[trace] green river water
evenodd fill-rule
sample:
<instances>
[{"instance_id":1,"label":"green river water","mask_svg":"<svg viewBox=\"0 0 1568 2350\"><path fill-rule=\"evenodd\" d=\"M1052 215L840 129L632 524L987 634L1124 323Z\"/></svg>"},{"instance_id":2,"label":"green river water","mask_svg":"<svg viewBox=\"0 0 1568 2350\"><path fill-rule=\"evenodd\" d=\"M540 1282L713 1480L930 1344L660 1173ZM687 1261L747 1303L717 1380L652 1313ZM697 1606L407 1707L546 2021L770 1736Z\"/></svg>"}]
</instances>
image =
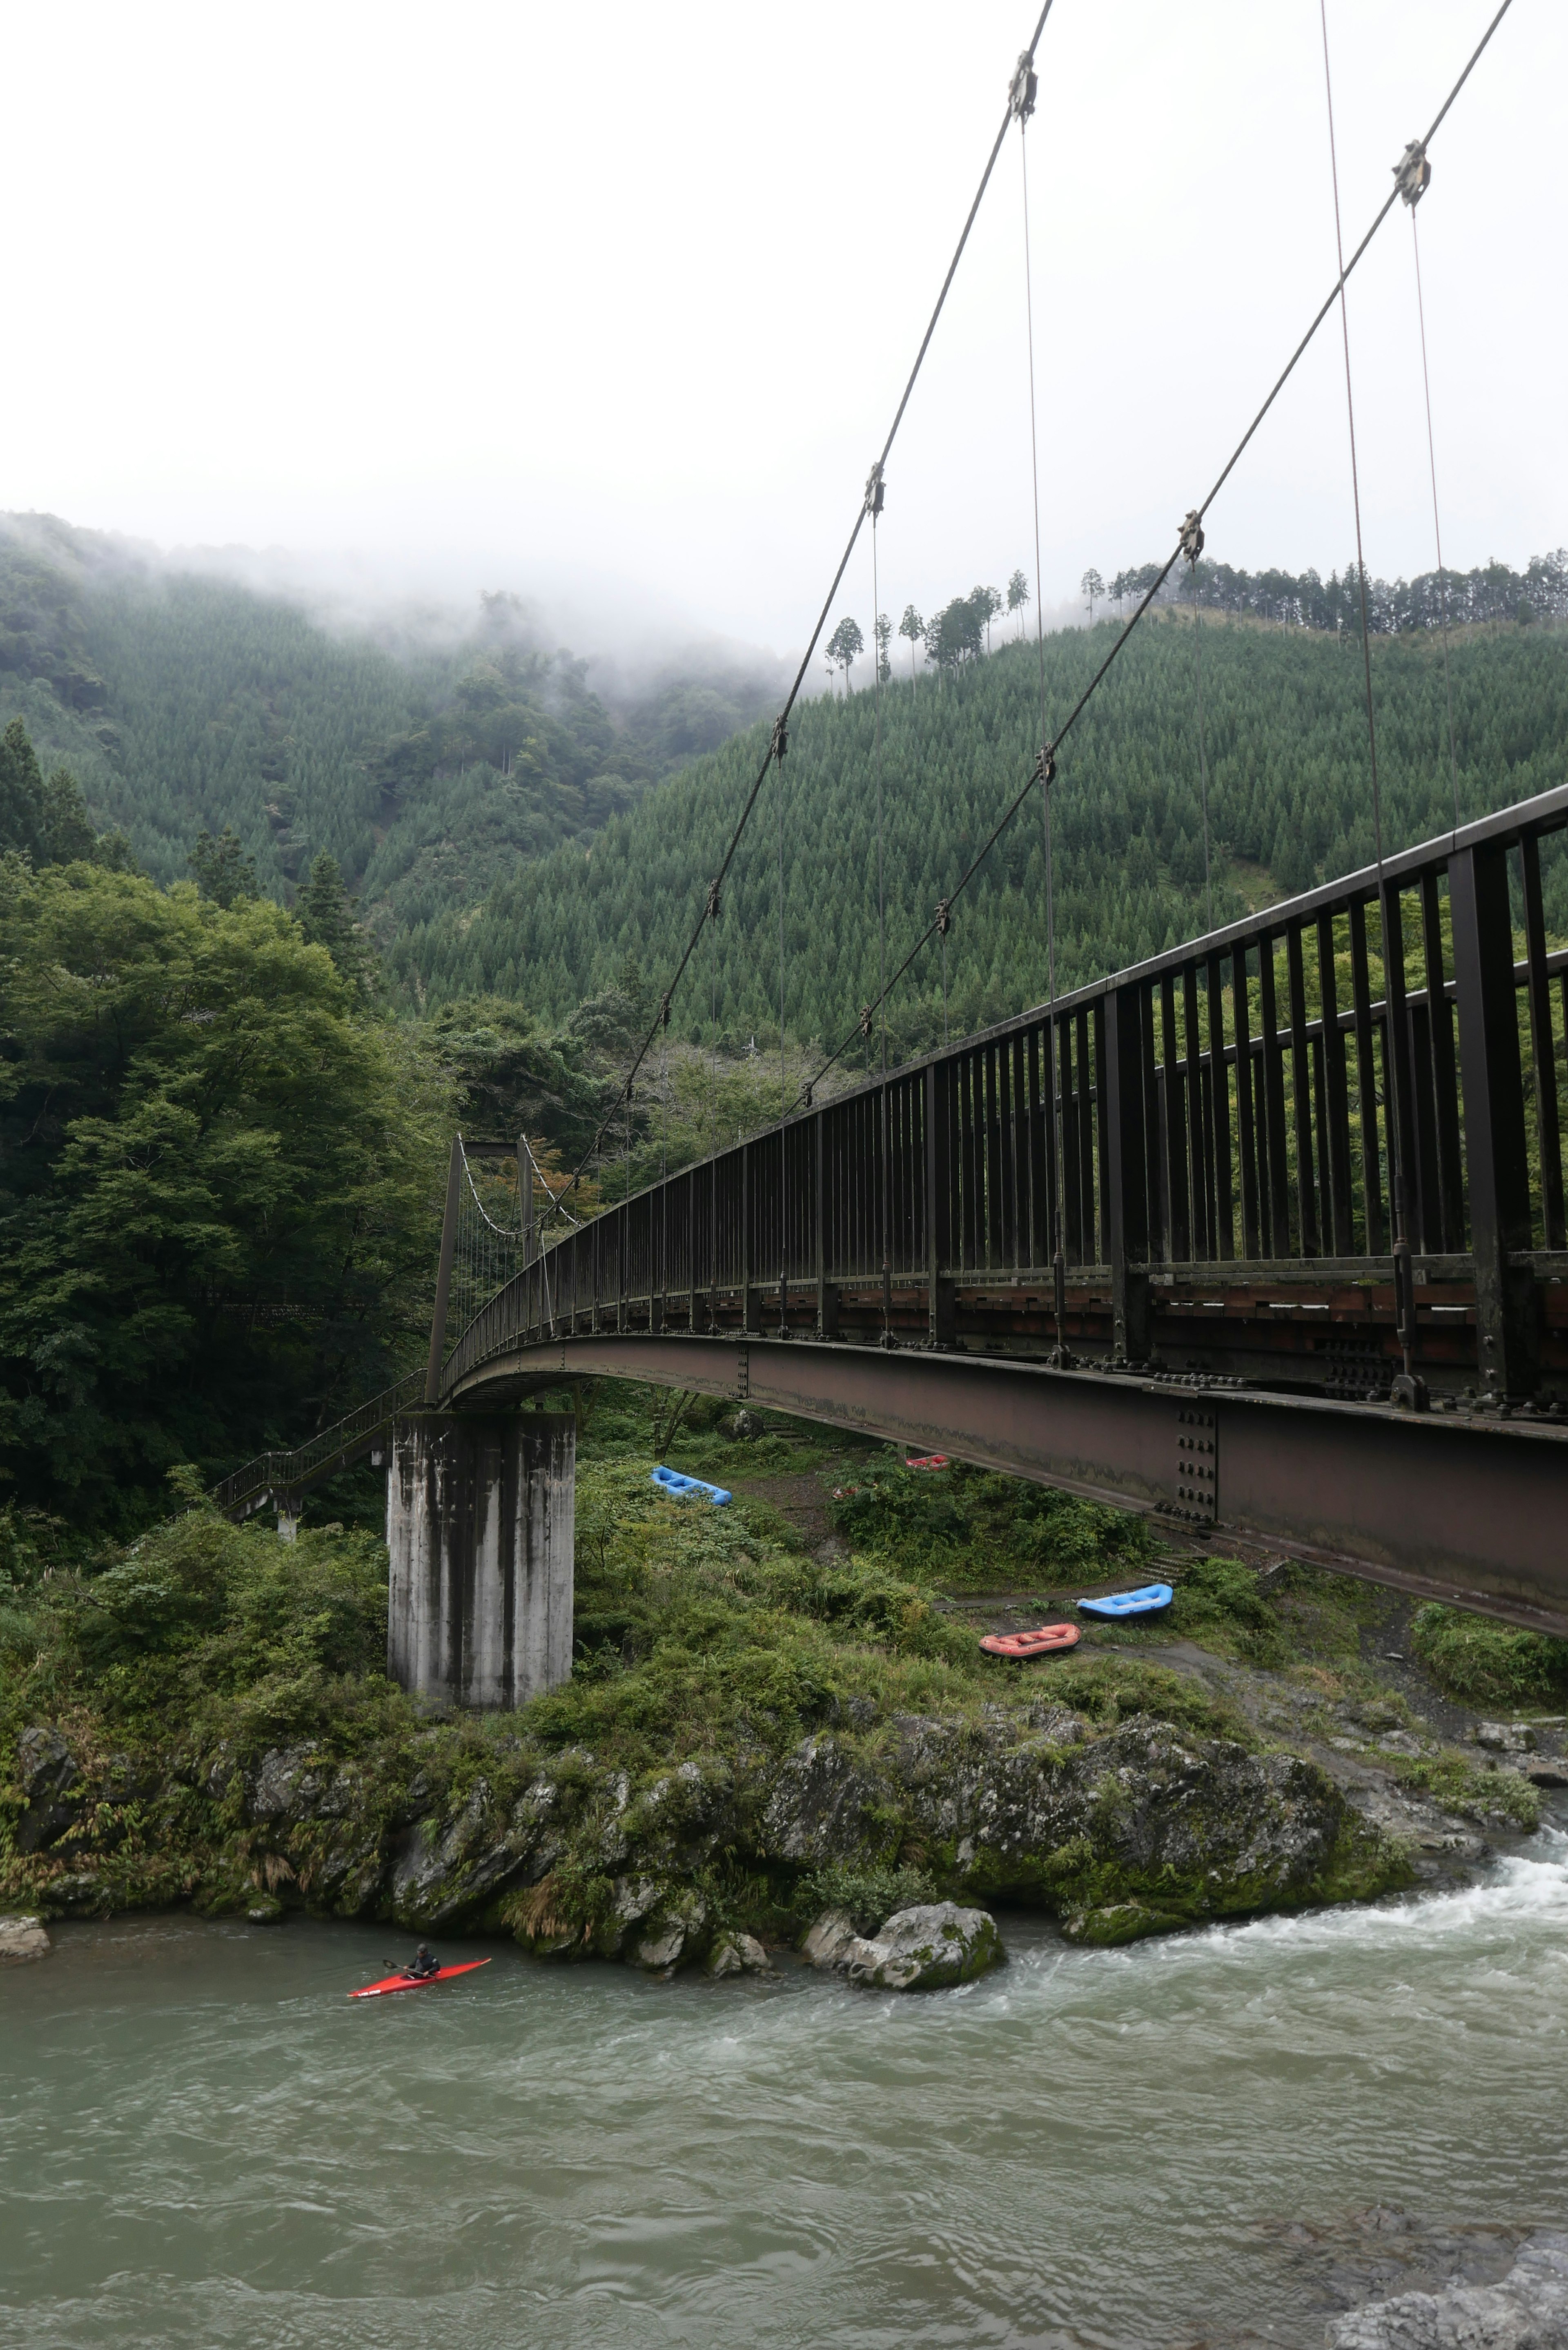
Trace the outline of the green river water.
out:
<instances>
[{"instance_id":1,"label":"green river water","mask_svg":"<svg viewBox=\"0 0 1568 2350\"><path fill-rule=\"evenodd\" d=\"M344 1995L406 1949L387 1930L297 1921L265 1929L171 1918L58 1928L54 1956L0 1977L0 2344L45 2350L105 2345L586 2350L655 2345L1319 2345L1338 2258L1366 2243L1365 2206L1398 2205L1433 2227L1563 2225L1568 2206L1568 1836L1550 1828L1459 1893L1171 1938L1117 1953L1073 1952L1043 1927L1002 1916L1012 1962L983 1984L921 1999L854 1993L785 1960L772 1981L653 1983L621 1967L545 1967L501 1944L482 1974L427 1992L358 2004Z\"/></svg>"}]
</instances>

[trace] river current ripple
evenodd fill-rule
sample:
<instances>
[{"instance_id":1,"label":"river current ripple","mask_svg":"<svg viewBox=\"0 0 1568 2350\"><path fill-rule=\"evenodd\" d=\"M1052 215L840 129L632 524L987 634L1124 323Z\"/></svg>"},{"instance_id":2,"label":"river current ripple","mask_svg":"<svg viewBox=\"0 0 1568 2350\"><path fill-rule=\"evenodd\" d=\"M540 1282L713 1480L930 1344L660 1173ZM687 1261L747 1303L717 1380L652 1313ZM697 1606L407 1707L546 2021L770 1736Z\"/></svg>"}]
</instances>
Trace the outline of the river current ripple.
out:
<instances>
[{"instance_id":1,"label":"river current ripple","mask_svg":"<svg viewBox=\"0 0 1568 2350\"><path fill-rule=\"evenodd\" d=\"M545 1968L498 1943L492 1967L456 1986L362 2005L343 1995L402 1952L387 1930L297 1921L265 1930L174 1918L58 1929L51 1959L5 1974L0 2018L0 2345L414 2350L431 2345L552 2350L1006 2345L1067 2350L1181 2350L1199 2343L1321 2344L1325 2308L1286 2232L1293 2222L1330 2232L1367 2204L1396 2204L1438 2222L1563 2225L1568 2217L1568 1836L1550 1828L1461 1892L1173 1937L1116 1953L1074 1952L1043 1928L1003 1916L1012 1963L985 1983L919 2000L855 1993L786 1961L773 1981L652 1983L620 1967Z\"/></svg>"}]
</instances>

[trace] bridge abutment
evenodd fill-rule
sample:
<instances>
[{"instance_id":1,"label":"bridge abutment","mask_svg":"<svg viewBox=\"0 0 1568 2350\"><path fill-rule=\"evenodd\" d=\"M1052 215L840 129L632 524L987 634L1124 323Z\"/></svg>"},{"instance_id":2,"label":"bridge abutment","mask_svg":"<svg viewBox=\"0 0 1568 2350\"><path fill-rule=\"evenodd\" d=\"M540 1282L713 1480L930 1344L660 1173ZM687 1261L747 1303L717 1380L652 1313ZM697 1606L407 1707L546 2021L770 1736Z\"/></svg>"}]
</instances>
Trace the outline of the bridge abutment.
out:
<instances>
[{"instance_id":1,"label":"bridge abutment","mask_svg":"<svg viewBox=\"0 0 1568 2350\"><path fill-rule=\"evenodd\" d=\"M563 1682L570 1676L573 1620L576 1421L571 1415L532 1411L500 1414L424 1412L396 1422L389 1470L387 1534L390 1560L388 1675L406 1690L433 1705L506 1711Z\"/></svg>"}]
</instances>

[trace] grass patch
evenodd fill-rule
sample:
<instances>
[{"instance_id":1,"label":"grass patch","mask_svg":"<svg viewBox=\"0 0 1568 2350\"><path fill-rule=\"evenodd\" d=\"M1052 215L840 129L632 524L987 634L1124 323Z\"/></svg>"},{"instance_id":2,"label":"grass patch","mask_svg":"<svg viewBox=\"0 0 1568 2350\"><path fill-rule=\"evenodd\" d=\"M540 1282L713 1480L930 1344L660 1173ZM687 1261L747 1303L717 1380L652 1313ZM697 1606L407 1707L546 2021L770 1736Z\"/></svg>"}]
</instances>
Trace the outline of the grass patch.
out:
<instances>
[{"instance_id":1,"label":"grass patch","mask_svg":"<svg viewBox=\"0 0 1568 2350\"><path fill-rule=\"evenodd\" d=\"M1428 1796L1443 1810L1483 1823L1502 1818L1521 1832L1532 1832L1540 1825L1541 1794L1530 1781L1515 1772L1481 1767L1457 1754L1446 1753L1432 1757L1392 1759L1393 1773L1402 1785Z\"/></svg>"},{"instance_id":2,"label":"grass patch","mask_svg":"<svg viewBox=\"0 0 1568 2350\"><path fill-rule=\"evenodd\" d=\"M1250 1746L1258 1742L1244 1717L1193 1677L1131 1657L1080 1649L1037 1670L1029 1694L1052 1697L1085 1714L1097 1730L1107 1731L1130 1719L1142 1716L1162 1720L1195 1737L1224 1737Z\"/></svg>"},{"instance_id":3,"label":"grass patch","mask_svg":"<svg viewBox=\"0 0 1568 2350\"><path fill-rule=\"evenodd\" d=\"M830 1504L836 1530L857 1551L891 1561L907 1576L957 1591L1017 1587L1070 1574L1091 1583L1122 1572L1140 1574L1154 1555L1155 1544L1144 1517L1088 1502L1055 1488L1034 1484L957 1463L937 1472L906 1470L899 1456L888 1450L868 1461L864 1475L847 1481Z\"/></svg>"},{"instance_id":4,"label":"grass patch","mask_svg":"<svg viewBox=\"0 0 1568 2350\"><path fill-rule=\"evenodd\" d=\"M1472 1704L1519 1708L1561 1706L1568 1698L1568 1640L1534 1633L1438 1603L1428 1603L1416 1611L1411 1627L1412 1644L1438 1683L1453 1696Z\"/></svg>"}]
</instances>

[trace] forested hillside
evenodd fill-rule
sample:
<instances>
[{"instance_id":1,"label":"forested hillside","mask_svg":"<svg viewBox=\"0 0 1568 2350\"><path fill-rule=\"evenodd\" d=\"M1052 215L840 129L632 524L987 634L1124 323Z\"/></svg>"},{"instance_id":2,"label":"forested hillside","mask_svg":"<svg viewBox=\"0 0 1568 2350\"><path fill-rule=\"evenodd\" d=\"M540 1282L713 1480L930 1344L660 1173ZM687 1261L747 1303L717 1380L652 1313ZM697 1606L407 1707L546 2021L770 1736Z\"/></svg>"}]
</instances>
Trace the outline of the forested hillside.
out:
<instances>
[{"instance_id":1,"label":"forested hillside","mask_svg":"<svg viewBox=\"0 0 1568 2350\"><path fill-rule=\"evenodd\" d=\"M777 874L781 820L785 851L786 1023L799 1036L838 1040L877 987L877 697L865 690L798 711L784 771L783 810L771 775L725 891L721 922L704 937L672 1017L680 1031L732 1045L777 1028ZM563 847L499 887L472 920L449 915L416 927L391 950L389 972L407 997L434 1003L475 990L518 995L554 1018L610 983L630 956L654 990L675 962L767 742L759 727L702 760L584 849ZM1193 621L1178 607L1139 630L1064 748L1055 793L1058 980L1068 984L1158 951L1205 926ZM1348 638L1211 616L1200 633L1216 921L1373 858L1373 828L1360 644ZM1033 645L1015 641L934 676L896 679L882 691L880 756L889 964L900 959L1028 772L1040 737L1038 663ZM1451 653L1460 809L1474 816L1568 780L1568 634L1557 624L1511 622L1459 631ZM948 1014L955 1034L1040 1000L1046 989L1043 827L1038 798L1028 803L958 906L948 951ZM1443 829L1452 811L1441 639L1425 631L1380 637L1372 649L1387 847L1401 847ZM1109 646L1112 622L1047 639L1047 725L1055 725ZM894 1031L911 1048L942 1034L942 964L933 944L893 1007ZM1549 919L1568 932L1568 875L1552 863Z\"/></svg>"},{"instance_id":2,"label":"forested hillside","mask_svg":"<svg viewBox=\"0 0 1568 2350\"><path fill-rule=\"evenodd\" d=\"M579 662L535 646L512 599L490 598L461 644L336 639L294 608L208 578L169 577L82 533L0 530L0 1498L128 1532L157 1512L165 1469L196 1461L207 1480L266 1443L296 1440L421 1357L450 1134L531 1138L545 1167L569 1168L591 1144L695 918L768 740L737 701L691 680L615 711L588 691ZM923 927L1030 770L1041 735L1037 653L1026 638L983 650L992 590L957 598L909 639L924 668L796 711L781 795L773 775L688 975L657 1075L574 1199L579 1213L777 1115L778 857L785 869L787 1093L809 1074L812 1040L842 1041L877 987L877 775L890 965ZM1359 642L1262 611L1275 591L1235 575L1199 627L1179 603L1150 615L1064 748L1055 788L1058 974L1065 985L1193 934L1207 919L1196 724L1200 647L1216 920L1372 857L1371 806ZM1460 806L1470 816L1568 781L1568 630L1559 611L1531 609L1458 629L1451 646ZM1042 807L1033 795L959 902L948 947L946 1017L954 1035L1039 1001L1046 988ZM1441 636L1428 627L1379 629L1372 653L1389 847L1442 831L1453 816ZM1110 620L1046 642L1046 728L1053 731L1112 642ZM917 1050L943 1033L943 958L928 949L891 1007L895 1049ZM1550 926L1568 936L1568 869L1554 842L1543 860Z\"/></svg>"},{"instance_id":3,"label":"forested hillside","mask_svg":"<svg viewBox=\"0 0 1568 2350\"><path fill-rule=\"evenodd\" d=\"M489 595L462 635L433 614L424 630L404 624L384 639L330 631L296 605L208 576L168 568L119 543L46 517L0 516L0 727L20 715L46 770L63 763L77 775L98 828L122 830L137 864L161 881L182 877L199 832L233 829L265 892L287 903L317 854L331 854L381 935L474 903L520 860L587 836L661 778L759 714L771 696L771 680L695 674L668 679L612 711L586 685L586 663L539 645L516 598Z\"/></svg>"}]
</instances>

